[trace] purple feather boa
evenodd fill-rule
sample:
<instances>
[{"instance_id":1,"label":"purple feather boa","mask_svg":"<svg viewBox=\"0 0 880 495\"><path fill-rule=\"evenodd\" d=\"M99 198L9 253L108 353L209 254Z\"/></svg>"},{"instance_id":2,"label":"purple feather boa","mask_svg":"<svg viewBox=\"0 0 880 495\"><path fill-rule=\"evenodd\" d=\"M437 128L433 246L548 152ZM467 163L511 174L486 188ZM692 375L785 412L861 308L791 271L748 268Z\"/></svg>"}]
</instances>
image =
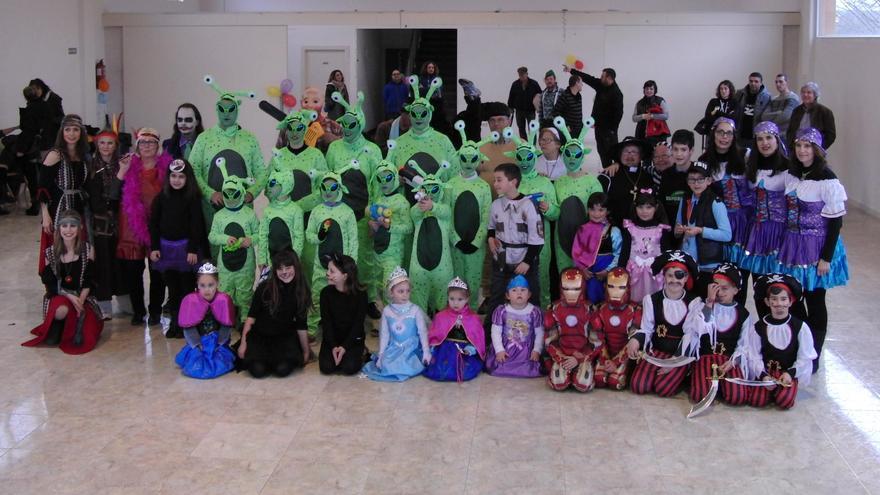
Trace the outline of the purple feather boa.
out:
<instances>
[{"instance_id":1,"label":"purple feather boa","mask_svg":"<svg viewBox=\"0 0 880 495\"><path fill-rule=\"evenodd\" d=\"M149 217L152 205L145 205L142 200L141 191L141 179L140 175L143 168L142 159L137 155L132 155L130 168L125 175L122 196L122 206L130 228L136 240L146 246L150 246L151 240L149 229ZM164 152L156 157L156 166L158 173L158 179L163 185L172 156Z\"/></svg>"}]
</instances>

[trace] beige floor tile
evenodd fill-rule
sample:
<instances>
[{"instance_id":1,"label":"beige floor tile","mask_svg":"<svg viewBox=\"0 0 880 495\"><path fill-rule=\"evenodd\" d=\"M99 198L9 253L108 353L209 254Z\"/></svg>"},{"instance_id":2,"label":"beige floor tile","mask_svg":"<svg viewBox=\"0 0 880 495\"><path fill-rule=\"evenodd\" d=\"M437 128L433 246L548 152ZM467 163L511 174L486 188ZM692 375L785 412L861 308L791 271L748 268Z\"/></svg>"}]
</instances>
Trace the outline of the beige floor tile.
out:
<instances>
[{"instance_id":1,"label":"beige floor tile","mask_svg":"<svg viewBox=\"0 0 880 495\"><path fill-rule=\"evenodd\" d=\"M41 416L18 414L0 414L0 448L6 449L13 447L46 421L45 417Z\"/></svg>"},{"instance_id":2,"label":"beige floor tile","mask_svg":"<svg viewBox=\"0 0 880 495\"><path fill-rule=\"evenodd\" d=\"M243 460L277 461L284 454L291 442L296 432L295 428L282 425L260 425L220 422L213 427L196 447L191 456L198 458L213 458Z\"/></svg>"}]
</instances>

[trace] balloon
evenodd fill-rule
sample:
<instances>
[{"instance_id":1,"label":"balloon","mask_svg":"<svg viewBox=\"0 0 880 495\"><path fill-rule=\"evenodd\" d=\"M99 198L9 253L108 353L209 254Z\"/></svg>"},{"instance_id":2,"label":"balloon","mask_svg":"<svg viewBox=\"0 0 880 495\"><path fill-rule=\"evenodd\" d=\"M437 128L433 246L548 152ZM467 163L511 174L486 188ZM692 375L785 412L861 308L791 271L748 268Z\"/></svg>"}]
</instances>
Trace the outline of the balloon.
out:
<instances>
[{"instance_id":1,"label":"balloon","mask_svg":"<svg viewBox=\"0 0 880 495\"><path fill-rule=\"evenodd\" d=\"M282 97L282 102L284 106L288 108L292 108L295 107L297 102L296 97L290 94L284 94Z\"/></svg>"},{"instance_id":2,"label":"balloon","mask_svg":"<svg viewBox=\"0 0 880 495\"><path fill-rule=\"evenodd\" d=\"M565 59L565 64L571 66L575 64L577 60L576 56L572 54L568 54Z\"/></svg>"},{"instance_id":3,"label":"balloon","mask_svg":"<svg viewBox=\"0 0 880 495\"><path fill-rule=\"evenodd\" d=\"M268 87L267 88L267 92L268 96L273 97L277 97L281 96L281 90L276 86L270 86Z\"/></svg>"},{"instance_id":4,"label":"balloon","mask_svg":"<svg viewBox=\"0 0 880 495\"><path fill-rule=\"evenodd\" d=\"M580 60L576 60L574 64L575 68L578 70L583 70L584 66L584 63Z\"/></svg>"},{"instance_id":5,"label":"balloon","mask_svg":"<svg viewBox=\"0 0 880 495\"><path fill-rule=\"evenodd\" d=\"M281 93L285 94L290 93L293 88L293 82L288 78L287 78L282 81L281 82L280 87Z\"/></svg>"},{"instance_id":6,"label":"balloon","mask_svg":"<svg viewBox=\"0 0 880 495\"><path fill-rule=\"evenodd\" d=\"M97 87L100 92L108 92L110 88L109 82L105 79L101 79L98 84Z\"/></svg>"}]
</instances>

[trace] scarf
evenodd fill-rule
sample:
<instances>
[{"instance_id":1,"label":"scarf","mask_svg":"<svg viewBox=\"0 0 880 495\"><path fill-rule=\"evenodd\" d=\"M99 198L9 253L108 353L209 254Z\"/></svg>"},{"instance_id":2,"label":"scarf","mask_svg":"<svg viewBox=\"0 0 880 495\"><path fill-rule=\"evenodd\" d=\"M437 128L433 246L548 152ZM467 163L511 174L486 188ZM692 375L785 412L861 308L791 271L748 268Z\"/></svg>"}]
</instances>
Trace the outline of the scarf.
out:
<instances>
[{"instance_id":1,"label":"scarf","mask_svg":"<svg viewBox=\"0 0 880 495\"><path fill-rule=\"evenodd\" d=\"M149 224L150 206L143 203L141 194L142 184L141 173L143 169L143 163L138 155L133 155L131 161L131 165L125 176L122 195L122 208L125 213L130 227L135 238L146 247L152 243L149 231ZM172 160L171 156L164 152L156 157L157 179L164 184L169 164Z\"/></svg>"}]
</instances>

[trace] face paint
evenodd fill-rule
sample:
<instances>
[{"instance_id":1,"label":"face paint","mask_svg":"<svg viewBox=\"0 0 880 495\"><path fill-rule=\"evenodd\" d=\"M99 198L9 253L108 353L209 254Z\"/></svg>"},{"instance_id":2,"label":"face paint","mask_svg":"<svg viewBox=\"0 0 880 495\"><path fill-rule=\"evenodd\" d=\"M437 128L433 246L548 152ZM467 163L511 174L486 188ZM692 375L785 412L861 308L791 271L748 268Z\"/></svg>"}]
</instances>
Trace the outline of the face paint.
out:
<instances>
[{"instance_id":1,"label":"face paint","mask_svg":"<svg viewBox=\"0 0 880 495\"><path fill-rule=\"evenodd\" d=\"M238 114L238 104L234 101L227 99L222 99L217 102L216 108L219 126L224 129L232 127L237 124Z\"/></svg>"},{"instance_id":2,"label":"face paint","mask_svg":"<svg viewBox=\"0 0 880 495\"><path fill-rule=\"evenodd\" d=\"M196 118L194 110L188 107L183 107L178 110L176 117L176 124L179 131L186 136L190 136L194 133L196 128L200 123L198 119Z\"/></svg>"}]
</instances>

